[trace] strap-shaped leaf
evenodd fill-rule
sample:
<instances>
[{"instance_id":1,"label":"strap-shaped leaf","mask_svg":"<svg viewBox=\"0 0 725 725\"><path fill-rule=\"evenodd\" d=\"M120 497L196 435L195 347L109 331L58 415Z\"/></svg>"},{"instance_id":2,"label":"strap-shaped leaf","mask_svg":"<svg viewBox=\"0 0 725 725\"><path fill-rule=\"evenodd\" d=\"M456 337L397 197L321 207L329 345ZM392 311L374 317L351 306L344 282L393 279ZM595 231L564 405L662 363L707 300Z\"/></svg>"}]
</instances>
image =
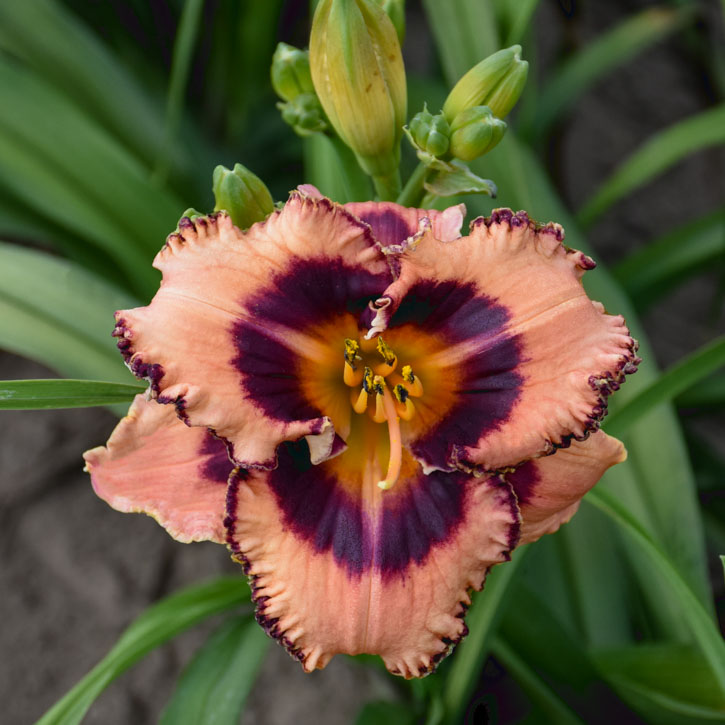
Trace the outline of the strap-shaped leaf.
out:
<instances>
[{"instance_id":1,"label":"strap-shaped leaf","mask_svg":"<svg viewBox=\"0 0 725 725\"><path fill-rule=\"evenodd\" d=\"M233 617L215 631L186 667L168 704L159 721L160 725L238 725L247 697L252 688L271 641L252 616Z\"/></svg>"},{"instance_id":2,"label":"strap-shaped leaf","mask_svg":"<svg viewBox=\"0 0 725 725\"><path fill-rule=\"evenodd\" d=\"M55 379L41 379L37 380L12 380L0 381L0 410L43 409L54 409L103 406L132 401L135 395L144 392L145 388L139 385L83 380Z\"/></svg>"},{"instance_id":3,"label":"strap-shaped leaf","mask_svg":"<svg viewBox=\"0 0 725 725\"><path fill-rule=\"evenodd\" d=\"M243 579L235 577L223 577L212 581L191 587L167 598L147 609L131 624L108 654L73 688L40 719L36 725L78 725L91 704L110 683L148 653L176 635L212 615L238 607L249 599L249 591Z\"/></svg>"},{"instance_id":4,"label":"strap-shaped leaf","mask_svg":"<svg viewBox=\"0 0 725 725\"><path fill-rule=\"evenodd\" d=\"M620 165L578 212L578 221L585 228L591 225L617 201L641 187L678 162L695 152L709 147L725 143L725 103L714 108L695 114L669 127L649 138L645 143Z\"/></svg>"},{"instance_id":5,"label":"strap-shaped leaf","mask_svg":"<svg viewBox=\"0 0 725 725\"><path fill-rule=\"evenodd\" d=\"M692 16L691 8L650 7L636 14L631 15L612 28L605 31L589 42L577 53L571 56L544 86L539 96L535 114L530 120L530 126L525 133L536 139L544 138L554 122L569 110L583 94L599 80L615 69L624 65L651 46L682 26L683 22Z\"/></svg>"},{"instance_id":6,"label":"strap-shaped leaf","mask_svg":"<svg viewBox=\"0 0 725 725\"><path fill-rule=\"evenodd\" d=\"M678 725L721 722L725 711L725 699L722 695L707 663L697 649L687 645L659 644L642 644L632 647L609 649L596 653L594 657L600 671L626 702L648 722Z\"/></svg>"},{"instance_id":7,"label":"strap-shaped leaf","mask_svg":"<svg viewBox=\"0 0 725 725\"><path fill-rule=\"evenodd\" d=\"M725 642L721 636L710 613L704 608L686 582L672 564L667 556L637 521L618 500L607 491L600 487L588 492L585 500L594 505L613 519L639 547L649 560L652 566L667 583L681 605L682 615L691 629L693 637L709 666L714 685L718 691L712 695L725 702Z\"/></svg>"},{"instance_id":8,"label":"strap-shaped leaf","mask_svg":"<svg viewBox=\"0 0 725 725\"><path fill-rule=\"evenodd\" d=\"M692 222L687 223L629 255L612 270L616 278L632 298L640 311L646 310L650 305L697 273L713 265L720 264L725 271L725 210L721 210Z\"/></svg>"},{"instance_id":9,"label":"strap-shaped leaf","mask_svg":"<svg viewBox=\"0 0 725 725\"><path fill-rule=\"evenodd\" d=\"M562 725L583 725L584 721L574 713L571 709L539 674L531 667L526 658L518 652L502 638L496 636L492 644L492 651L494 655L516 680L538 710L545 715L548 721Z\"/></svg>"}]
</instances>

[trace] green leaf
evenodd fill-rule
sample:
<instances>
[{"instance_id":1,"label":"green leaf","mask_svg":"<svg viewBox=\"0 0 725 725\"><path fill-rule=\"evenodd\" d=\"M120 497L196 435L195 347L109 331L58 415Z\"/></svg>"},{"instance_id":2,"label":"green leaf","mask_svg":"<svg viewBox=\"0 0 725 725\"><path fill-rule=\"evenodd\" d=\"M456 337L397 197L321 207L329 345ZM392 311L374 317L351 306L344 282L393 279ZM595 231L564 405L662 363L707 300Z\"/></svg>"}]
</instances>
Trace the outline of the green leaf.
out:
<instances>
[{"instance_id":1,"label":"green leaf","mask_svg":"<svg viewBox=\"0 0 725 725\"><path fill-rule=\"evenodd\" d=\"M616 202L645 184L694 152L725 143L725 103L689 117L650 137L644 144L619 166L582 208L578 214L578 221L585 228L593 223Z\"/></svg>"},{"instance_id":2,"label":"green leaf","mask_svg":"<svg viewBox=\"0 0 725 725\"><path fill-rule=\"evenodd\" d=\"M722 722L725 702L708 664L697 650L690 646L666 644L648 644L598 652L594 657L601 672L625 701L648 721L664 725L688 725L692 723Z\"/></svg>"},{"instance_id":3,"label":"green leaf","mask_svg":"<svg viewBox=\"0 0 725 725\"><path fill-rule=\"evenodd\" d=\"M711 616L696 597L692 590L662 550L632 515L610 492L597 488L588 493L585 500L594 505L615 520L646 556L652 566L667 584L680 605L682 615L691 629L693 637L709 667L713 681L717 691L714 695L720 701L725 700L725 644Z\"/></svg>"},{"instance_id":4,"label":"green leaf","mask_svg":"<svg viewBox=\"0 0 725 725\"><path fill-rule=\"evenodd\" d=\"M725 263L725 211L720 210L694 222L689 222L631 254L613 269L613 274L631 297L640 311L646 310L651 304L686 281L689 277L718 262Z\"/></svg>"},{"instance_id":5,"label":"green leaf","mask_svg":"<svg viewBox=\"0 0 725 725\"><path fill-rule=\"evenodd\" d=\"M675 402L678 408L693 409L704 409L725 407L725 373L719 373L699 381L675 397Z\"/></svg>"},{"instance_id":6,"label":"green leaf","mask_svg":"<svg viewBox=\"0 0 725 725\"><path fill-rule=\"evenodd\" d=\"M419 721L417 713L408 705L399 702L377 701L373 701L365 704L358 714L354 725L413 725Z\"/></svg>"},{"instance_id":7,"label":"green leaf","mask_svg":"<svg viewBox=\"0 0 725 725\"><path fill-rule=\"evenodd\" d=\"M74 687L39 720L36 725L76 725L80 723L91 704L110 683L148 653L184 630L213 615L238 607L249 600L249 591L243 579L235 577L222 577L210 582L194 586L170 596L149 608L131 624L108 654Z\"/></svg>"},{"instance_id":8,"label":"green leaf","mask_svg":"<svg viewBox=\"0 0 725 725\"><path fill-rule=\"evenodd\" d=\"M248 695L252 688L271 641L252 616L231 618L215 631L206 643L195 655L184 671L168 704L161 715L160 725L238 725Z\"/></svg>"},{"instance_id":9,"label":"green leaf","mask_svg":"<svg viewBox=\"0 0 725 725\"><path fill-rule=\"evenodd\" d=\"M516 680L529 697L532 703L545 717L545 721L558 725L582 725L583 721L577 716L549 685L529 664L526 657L522 656L502 638L495 637L492 644L492 651L494 655Z\"/></svg>"},{"instance_id":10,"label":"green leaf","mask_svg":"<svg viewBox=\"0 0 725 725\"><path fill-rule=\"evenodd\" d=\"M37 360L66 376L85 379L100 379L130 383L134 378L123 364L111 334L114 325L113 314L115 310L138 306L137 300L72 262L59 259L45 253L0 242L0 347Z\"/></svg>"},{"instance_id":11,"label":"green leaf","mask_svg":"<svg viewBox=\"0 0 725 725\"><path fill-rule=\"evenodd\" d=\"M516 549L510 562L493 568L487 578L484 593L474 596L474 600L466 620L469 630L469 634L458 647L446 674L442 697L446 715L445 719L447 723L458 723L478 680L489 651L490 645L504 611L503 606L510 596L511 585L530 548L527 546Z\"/></svg>"},{"instance_id":12,"label":"green leaf","mask_svg":"<svg viewBox=\"0 0 725 725\"><path fill-rule=\"evenodd\" d=\"M725 335L717 338L688 356L670 368L634 398L628 401L627 405L614 413L605 422L605 428L610 435L621 436L632 425L657 406L672 399L725 365Z\"/></svg>"},{"instance_id":13,"label":"green leaf","mask_svg":"<svg viewBox=\"0 0 725 725\"><path fill-rule=\"evenodd\" d=\"M429 180L424 182L424 187L427 192L435 197L447 198L459 195L480 194L495 197L497 192L496 185L490 180L481 178L474 174L466 164L459 161L455 160L445 163L445 169L438 168L444 164L438 161L434 168L438 169Z\"/></svg>"},{"instance_id":14,"label":"green leaf","mask_svg":"<svg viewBox=\"0 0 725 725\"><path fill-rule=\"evenodd\" d=\"M132 401L135 395L142 393L146 390L144 386L85 380L53 379L42 379L38 380L10 380L0 381L0 410L43 409L55 409L101 406Z\"/></svg>"},{"instance_id":15,"label":"green leaf","mask_svg":"<svg viewBox=\"0 0 725 725\"><path fill-rule=\"evenodd\" d=\"M553 123L571 108L583 94L599 80L616 68L627 64L636 56L682 26L685 20L692 16L691 8L651 7L630 16L585 44L582 50L567 59L540 92L539 101L527 125L526 135L539 140L547 135Z\"/></svg>"}]
</instances>

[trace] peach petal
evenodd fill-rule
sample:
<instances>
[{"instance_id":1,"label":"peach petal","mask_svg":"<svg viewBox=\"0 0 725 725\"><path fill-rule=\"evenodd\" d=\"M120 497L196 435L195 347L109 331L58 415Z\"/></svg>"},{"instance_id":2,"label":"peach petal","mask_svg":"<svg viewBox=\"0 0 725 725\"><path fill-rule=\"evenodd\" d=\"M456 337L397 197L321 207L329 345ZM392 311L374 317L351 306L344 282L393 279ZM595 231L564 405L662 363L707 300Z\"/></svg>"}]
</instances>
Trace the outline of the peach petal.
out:
<instances>
[{"instance_id":1,"label":"peach petal","mask_svg":"<svg viewBox=\"0 0 725 725\"><path fill-rule=\"evenodd\" d=\"M418 522L409 540L392 509L386 508L399 487L433 484L418 469L414 479L400 480L393 491L383 492L376 485L380 473L367 475L358 494L361 507L356 514L346 515L344 499L334 493L320 517L313 515L317 489L310 479L297 479L280 453L280 466L275 472L245 472L230 481L227 509L228 545L249 576L260 624L310 671L324 667L336 653L381 655L390 672L409 678L428 674L467 632L463 619L470 600L470 589L481 589L488 569L495 564L507 560L518 539L518 514L510 487L494 478L475 479L459 472L451 474L436 472L439 485L459 486L463 502L460 519L444 533L434 508L426 509L424 488L409 500L407 512ZM282 495L273 477L289 477L281 485L291 491L303 487L297 502ZM429 548L415 548L418 530L431 539ZM312 469L322 477L330 461Z\"/></svg>"},{"instance_id":2,"label":"peach petal","mask_svg":"<svg viewBox=\"0 0 725 725\"><path fill-rule=\"evenodd\" d=\"M621 442L600 430L583 442L575 441L567 448L559 450L553 455L530 461L512 473L504 475L517 496L522 517L521 544L535 541L543 535L553 533L564 523L568 522L577 510L582 497L597 483L608 468L626 459L626 450Z\"/></svg>"},{"instance_id":3,"label":"peach petal","mask_svg":"<svg viewBox=\"0 0 725 725\"><path fill-rule=\"evenodd\" d=\"M114 430L105 447L97 447L83 454L96 494L117 510L124 512L143 512L153 517L176 539L185 543L206 540L225 543L223 520L228 477L233 468L222 442L215 439L204 429L188 427L177 418L172 407L161 405L138 395L127 413Z\"/></svg>"},{"instance_id":4,"label":"peach petal","mask_svg":"<svg viewBox=\"0 0 725 725\"><path fill-rule=\"evenodd\" d=\"M505 209L495 211L490 218L479 218L472 223L470 235L448 243L437 242L430 234L424 237L416 248L407 250L400 256L401 275L375 303L375 333L395 325L395 312L408 292L421 282L436 283L454 282L460 286L472 285L479 295L504 310L508 319L503 329L454 342L446 353L447 365L463 365L502 345L505 339L515 342L520 351L515 371L521 380L512 410L491 429L483 431L474 441L450 441L450 463L468 469L479 467L491 471L546 454L574 439L583 439L598 427L606 411L606 399L637 366L636 345L621 317L606 314L601 304L589 300L580 281L583 273L595 265L589 257L562 245L563 231L559 225L536 226L524 212L515 213Z\"/></svg>"},{"instance_id":5,"label":"peach petal","mask_svg":"<svg viewBox=\"0 0 725 725\"><path fill-rule=\"evenodd\" d=\"M181 222L179 234L172 234L154 262L163 274L162 286L148 307L118 312L115 334L128 365L137 376L150 379L152 394L183 408L188 424L210 427L228 442L235 462L245 467L274 468L277 444L307 436L316 463L341 449L330 419L304 405L288 405L277 388L272 391L276 399L263 400L269 384L288 376L296 358L313 360L327 352L322 342L303 333L296 321L285 324L264 318L259 311L285 275L294 282L295 269L316 264L342 285L360 284L382 289L390 280L388 265L371 236L368 227L328 199L313 199L294 192L283 209L243 233L223 213ZM294 294L304 295L314 284L307 279L276 305L292 312L303 306ZM239 369L248 362L256 372Z\"/></svg>"}]
</instances>

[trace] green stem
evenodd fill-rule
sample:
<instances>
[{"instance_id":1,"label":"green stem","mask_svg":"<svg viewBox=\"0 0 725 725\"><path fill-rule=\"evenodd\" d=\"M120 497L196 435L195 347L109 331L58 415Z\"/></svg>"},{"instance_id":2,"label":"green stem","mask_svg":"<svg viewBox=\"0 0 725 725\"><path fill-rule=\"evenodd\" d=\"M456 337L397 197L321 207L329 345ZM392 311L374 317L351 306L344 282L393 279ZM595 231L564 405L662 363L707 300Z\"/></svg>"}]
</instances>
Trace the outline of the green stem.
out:
<instances>
[{"instance_id":1,"label":"green stem","mask_svg":"<svg viewBox=\"0 0 725 725\"><path fill-rule=\"evenodd\" d=\"M395 201L399 194L401 189L401 182L399 170L396 170L390 174L383 176L373 176L372 178L376 193L380 201Z\"/></svg>"},{"instance_id":2,"label":"green stem","mask_svg":"<svg viewBox=\"0 0 725 725\"><path fill-rule=\"evenodd\" d=\"M427 168L423 163L419 163L409 178L405 186L397 199L397 203L403 206L410 207L418 207L424 192L424 184Z\"/></svg>"}]
</instances>

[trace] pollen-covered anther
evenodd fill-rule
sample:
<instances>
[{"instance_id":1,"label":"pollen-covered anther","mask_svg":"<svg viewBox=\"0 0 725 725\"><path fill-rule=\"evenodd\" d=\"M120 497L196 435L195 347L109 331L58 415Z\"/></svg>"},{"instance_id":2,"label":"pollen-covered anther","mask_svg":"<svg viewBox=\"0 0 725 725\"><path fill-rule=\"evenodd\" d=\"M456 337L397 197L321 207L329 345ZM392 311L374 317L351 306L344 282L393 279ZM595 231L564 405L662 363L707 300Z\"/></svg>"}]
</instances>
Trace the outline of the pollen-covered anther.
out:
<instances>
[{"instance_id":1,"label":"pollen-covered anther","mask_svg":"<svg viewBox=\"0 0 725 725\"><path fill-rule=\"evenodd\" d=\"M397 366L397 357L393 351L385 342L381 335L377 339L377 351L383 359L384 361L374 366L374 372L378 375L385 377L394 371Z\"/></svg>"},{"instance_id":2,"label":"pollen-covered anther","mask_svg":"<svg viewBox=\"0 0 725 725\"><path fill-rule=\"evenodd\" d=\"M344 342L344 356L345 360L344 367L343 379L346 385L350 387L355 387L361 383L363 378L363 371L356 363L362 359L359 354L360 348L358 341L347 338Z\"/></svg>"},{"instance_id":3,"label":"pollen-covered anther","mask_svg":"<svg viewBox=\"0 0 725 725\"><path fill-rule=\"evenodd\" d=\"M404 365L401 371L401 376L405 382L405 386L410 396L415 397L421 397L423 394L423 387L419 378L414 374L411 365Z\"/></svg>"},{"instance_id":4,"label":"pollen-covered anther","mask_svg":"<svg viewBox=\"0 0 725 725\"><path fill-rule=\"evenodd\" d=\"M415 414L415 408L406 387L402 384L397 384L393 389L393 394L396 401L396 411L399 417L404 420L407 421L411 420Z\"/></svg>"}]
</instances>

